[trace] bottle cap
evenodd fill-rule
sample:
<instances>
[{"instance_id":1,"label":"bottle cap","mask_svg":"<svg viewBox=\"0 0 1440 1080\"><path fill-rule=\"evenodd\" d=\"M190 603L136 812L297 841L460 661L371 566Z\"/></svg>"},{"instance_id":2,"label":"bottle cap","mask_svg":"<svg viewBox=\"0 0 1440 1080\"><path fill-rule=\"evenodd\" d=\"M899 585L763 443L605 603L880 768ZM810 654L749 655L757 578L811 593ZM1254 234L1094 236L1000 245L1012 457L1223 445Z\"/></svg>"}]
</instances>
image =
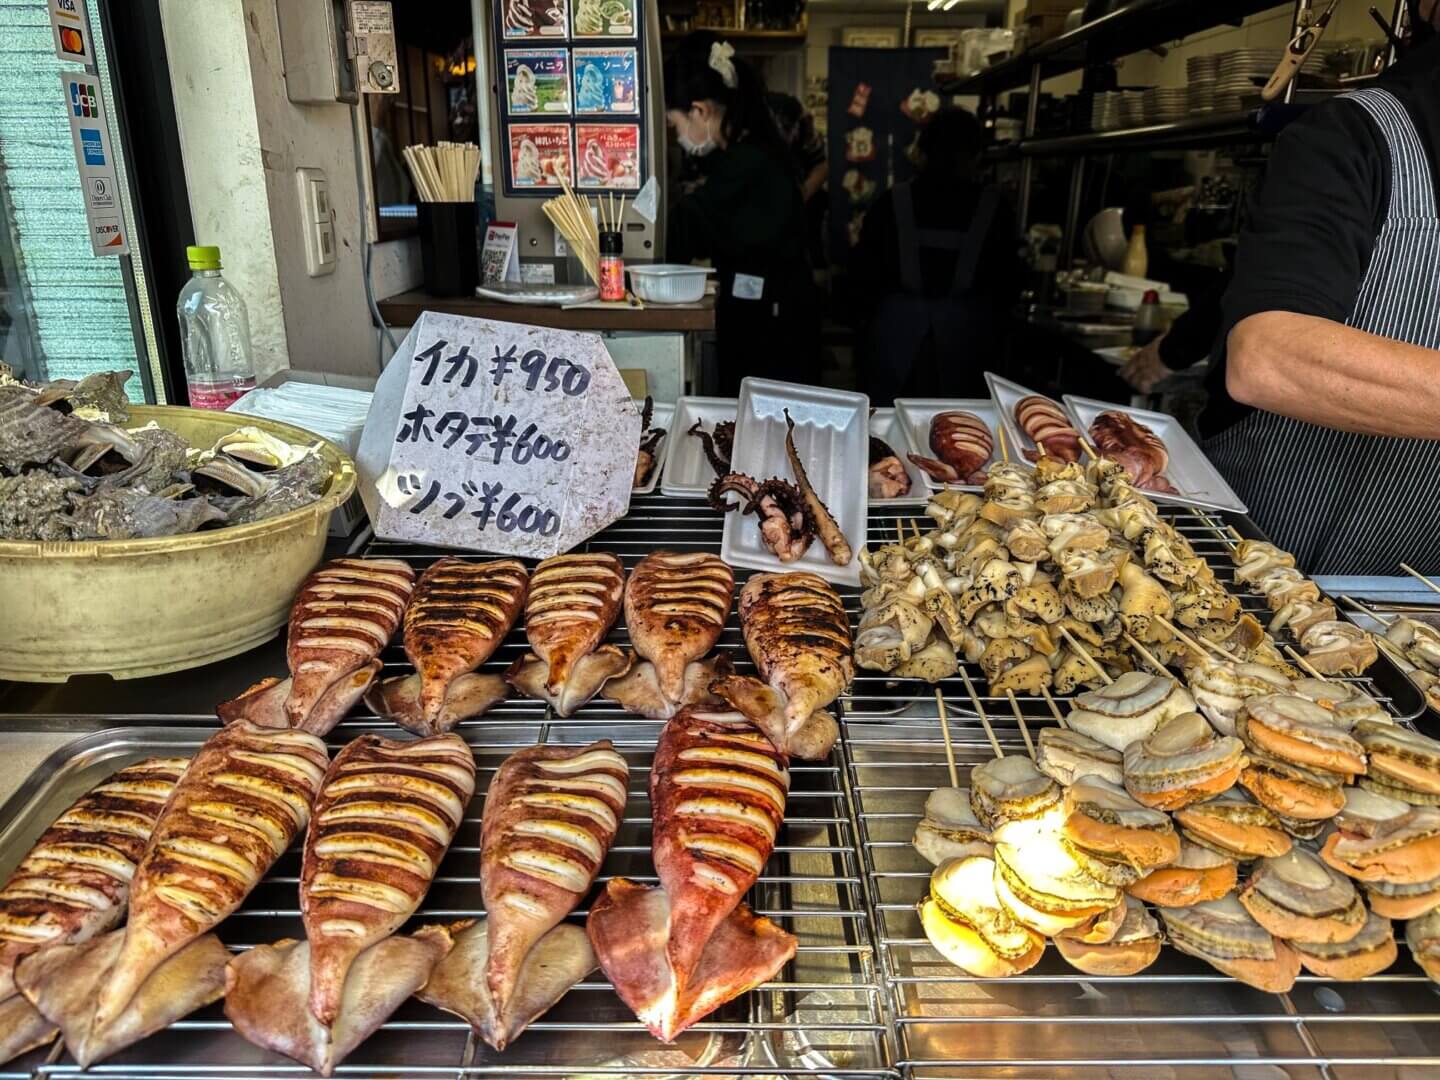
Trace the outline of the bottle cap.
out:
<instances>
[{"instance_id":1,"label":"bottle cap","mask_svg":"<svg viewBox=\"0 0 1440 1080\"><path fill-rule=\"evenodd\" d=\"M190 270L221 270L221 255L219 246L191 246L185 248Z\"/></svg>"},{"instance_id":2,"label":"bottle cap","mask_svg":"<svg viewBox=\"0 0 1440 1080\"><path fill-rule=\"evenodd\" d=\"M1142 300L1142 304L1158 304L1160 299L1158 291L1153 289L1145 291Z\"/></svg>"},{"instance_id":3,"label":"bottle cap","mask_svg":"<svg viewBox=\"0 0 1440 1080\"><path fill-rule=\"evenodd\" d=\"M599 253L603 255L623 255L623 235L617 231L604 231L599 234Z\"/></svg>"}]
</instances>

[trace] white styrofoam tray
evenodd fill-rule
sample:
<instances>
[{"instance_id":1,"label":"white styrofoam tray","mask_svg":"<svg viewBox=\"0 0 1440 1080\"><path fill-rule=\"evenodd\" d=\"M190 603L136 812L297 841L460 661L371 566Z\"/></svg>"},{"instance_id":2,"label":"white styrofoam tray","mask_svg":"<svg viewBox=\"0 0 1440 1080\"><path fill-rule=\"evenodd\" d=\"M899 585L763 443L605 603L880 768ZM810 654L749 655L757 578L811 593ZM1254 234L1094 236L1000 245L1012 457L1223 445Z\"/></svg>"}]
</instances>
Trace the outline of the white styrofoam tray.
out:
<instances>
[{"instance_id":1,"label":"white styrofoam tray","mask_svg":"<svg viewBox=\"0 0 1440 1080\"><path fill-rule=\"evenodd\" d=\"M869 506L910 506L926 503L929 489L925 483L925 475L908 459L908 454L913 448L904 427L900 422L893 408L877 408L872 411L869 420L869 437L883 439L898 456L911 480L910 494L892 499L869 498Z\"/></svg>"},{"instance_id":2,"label":"white styrofoam tray","mask_svg":"<svg viewBox=\"0 0 1440 1080\"><path fill-rule=\"evenodd\" d=\"M926 457L935 457L930 447L930 431L933 420L938 414L949 411L959 411L971 413L983 421L991 432L993 443L992 454L988 465L1002 460L999 437L997 433L998 409L991 399L896 399L895 405L897 415L915 452ZM921 475L930 491L949 489L977 492L984 490L980 485L946 484L934 479L922 471ZM1010 459L1024 465L1028 464L1011 446Z\"/></svg>"},{"instance_id":3,"label":"white styrofoam tray","mask_svg":"<svg viewBox=\"0 0 1440 1080\"><path fill-rule=\"evenodd\" d=\"M666 440L661 489L665 495L675 497L690 497L705 496L717 477L706 456L700 439L687 433L698 420L706 433L712 433L717 422L735 421L738 404L736 399L707 397L681 397L675 404L675 410Z\"/></svg>"},{"instance_id":4,"label":"white styrofoam tray","mask_svg":"<svg viewBox=\"0 0 1440 1080\"><path fill-rule=\"evenodd\" d=\"M1069 415L1061 403L990 372L986 372L985 377L990 389L1000 422L1003 426L1012 458L1030 463L1024 457L1024 451L1037 451L1036 444L1021 428L1015 416L1015 408L1021 400L1031 396L1044 397L1052 402L1062 414Z\"/></svg>"},{"instance_id":5,"label":"white styrofoam tray","mask_svg":"<svg viewBox=\"0 0 1440 1080\"><path fill-rule=\"evenodd\" d=\"M1144 489L1147 495L1158 501L1245 514L1248 509L1175 417L1168 414L1065 394L1063 400L1072 422L1088 441L1090 426L1101 413L1112 411L1121 412L1150 429L1165 443L1170 462L1164 474L1178 493L1172 494Z\"/></svg>"},{"instance_id":6,"label":"white styrofoam tray","mask_svg":"<svg viewBox=\"0 0 1440 1080\"><path fill-rule=\"evenodd\" d=\"M664 428L667 432L654 451L656 462L646 483L632 488L632 494L644 495L653 493L663 470L668 452L668 445L674 433L671 424L674 418L675 408L673 404L656 402L653 406L651 424L652 428ZM643 402L637 404L643 412Z\"/></svg>"},{"instance_id":7,"label":"white styrofoam tray","mask_svg":"<svg viewBox=\"0 0 1440 1080\"><path fill-rule=\"evenodd\" d=\"M830 511L855 553L847 567L835 565L818 536L801 559L784 565L763 543L755 515L727 514L722 537L721 557L732 565L773 572L808 570L836 584L859 586L859 550L866 543L868 508L868 397L862 394L747 377L742 381L732 464L734 470L760 480L773 476L794 480L785 447L787 429L784 414L787 407L796 424L794 438L797 452L817 495Z\"/></svg>"}]
</instances>

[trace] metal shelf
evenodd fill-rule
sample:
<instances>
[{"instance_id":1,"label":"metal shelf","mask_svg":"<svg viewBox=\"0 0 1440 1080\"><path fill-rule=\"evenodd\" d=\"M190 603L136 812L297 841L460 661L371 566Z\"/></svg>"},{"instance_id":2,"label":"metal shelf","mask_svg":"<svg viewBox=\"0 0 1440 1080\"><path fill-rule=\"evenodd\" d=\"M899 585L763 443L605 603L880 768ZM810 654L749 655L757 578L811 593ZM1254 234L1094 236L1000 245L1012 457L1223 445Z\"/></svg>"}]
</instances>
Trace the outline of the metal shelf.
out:
<instances>
[{"instance_id":1,"label":"metal shelf","mask_svg":"<svg viewBox=\"0 0 1440 1080\"><path fill-rule=\"evenodd\" d=\"M1264 111L1246 110L1106 131L1055 136L1041 136L998 145L990 152L996 158L1078 156L1124 151L1175 148L1193 148L1242 141L1265 141L1274 137L1276 126L1263 122Z\"/></svg>"},{"instance_id":2,"label":"metal shelf","mask_svg":"<svg viewBox=\"0 0 1440 1080\"><path fill-rule=\"evenodd\" d=\"M991 95L1025 86L1038 67L1042 79L1064 74L1094 63L1102 63L1226 23L1237 23L1251 14L1281 6L1270 0L1131 0L1107 14L1024 51L1018 55L971 76L943 85L944 93Z\"/></svg>"}]
</instances>

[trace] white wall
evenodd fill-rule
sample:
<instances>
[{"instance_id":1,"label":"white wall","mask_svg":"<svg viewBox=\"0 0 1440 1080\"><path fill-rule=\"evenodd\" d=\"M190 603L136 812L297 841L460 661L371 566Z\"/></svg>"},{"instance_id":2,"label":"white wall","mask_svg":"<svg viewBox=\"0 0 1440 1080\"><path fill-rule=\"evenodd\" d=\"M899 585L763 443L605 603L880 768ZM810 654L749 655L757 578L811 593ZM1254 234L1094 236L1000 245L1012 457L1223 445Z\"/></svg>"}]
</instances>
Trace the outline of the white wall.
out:
<instances>
[{"instance_id":1,"label":"white wall","mask_svg":"<svg viewBox=\"0 0 1440 1080\"><path fill-rule=\"evenodd\" d=\"M285 367L364 375L378 372L376 336L367 305L362 274L363 251L350 105L293 105L286 96L275 0L160 0L192 212L199 242L221 244L226 273L245 294L250 311L252 341L261 377ZM321 168L327 179L334 215L337 261L334 274L307 277L295 169L302 167Z\"/></svg>"}]
</instances>

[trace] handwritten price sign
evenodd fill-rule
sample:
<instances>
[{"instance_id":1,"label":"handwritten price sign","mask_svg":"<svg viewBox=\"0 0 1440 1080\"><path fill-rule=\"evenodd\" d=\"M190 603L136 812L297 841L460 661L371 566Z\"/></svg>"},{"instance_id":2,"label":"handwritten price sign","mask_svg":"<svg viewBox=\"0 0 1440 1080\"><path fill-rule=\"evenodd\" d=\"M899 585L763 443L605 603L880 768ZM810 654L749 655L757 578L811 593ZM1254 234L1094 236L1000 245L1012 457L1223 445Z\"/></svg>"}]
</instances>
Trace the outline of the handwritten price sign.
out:
<instances>
[{"instance_id":1,"label":"handwritten price sign","mask_svg":"<svg viewBox=\"0 0 1440 1080\"><path fill-rule=\"evenodd\" d=\"M568 551L625 513L628 507L640 431L639 414L599 336L428 312L414 326L379 380L357 457L362 493L377 537L541 558Z\"/></svg>"}]
</instances>

